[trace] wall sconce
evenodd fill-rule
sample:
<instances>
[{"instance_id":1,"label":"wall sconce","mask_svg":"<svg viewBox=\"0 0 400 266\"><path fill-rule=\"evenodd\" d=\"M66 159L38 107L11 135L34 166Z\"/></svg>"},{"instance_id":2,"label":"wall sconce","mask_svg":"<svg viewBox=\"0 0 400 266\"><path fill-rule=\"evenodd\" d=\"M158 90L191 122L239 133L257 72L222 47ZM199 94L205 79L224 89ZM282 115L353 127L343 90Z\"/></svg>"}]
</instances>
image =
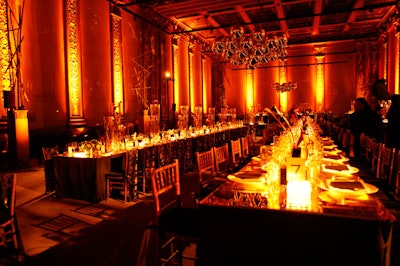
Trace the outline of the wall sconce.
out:
<instances>
[{"instance_id":1,"label":"wall sconce","mask_svg":"<svg viewBox=\"0 0 400 266\"><path fill-rule=\"evenodd\" d=\"M170 72L166 72L165 75L166 80L169 81L174 81L173 77L171 77L171 73Z\"/></svg>"}]
</instances>

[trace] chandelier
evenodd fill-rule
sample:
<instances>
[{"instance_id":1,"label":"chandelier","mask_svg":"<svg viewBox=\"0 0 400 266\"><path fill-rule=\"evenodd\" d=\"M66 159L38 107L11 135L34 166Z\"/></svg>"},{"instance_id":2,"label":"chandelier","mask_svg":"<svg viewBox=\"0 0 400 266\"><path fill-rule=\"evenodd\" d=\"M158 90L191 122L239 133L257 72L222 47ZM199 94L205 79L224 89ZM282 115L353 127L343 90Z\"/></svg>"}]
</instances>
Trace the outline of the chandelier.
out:
<instances>
[{"instance_id":1,"label":"chandelier","mask_svg":"<svg viewBox=\"0 0 400 266\"><path fill-rule=\"evenodd\" d=\"M274 89L278 92L284 93L282 92L288 92L296 89L297 87L297 83L295 82L286 82L281 84L279 83L274 83L271 85L273 89Z\"/></svg>"},{"instance_id":2,"label":"chandelier","mask_svg":"<svg viewBox=\"0 0 400 266\"><path fill-rule=\"evenodd\" d=\"M221 39L218 39L213 43L212 48L213 53L221 56L235 66L244 65L251 69L255 69L260 64L265 64L271 61L282 60L287 56L287 39L285 34L275 35L267 35L263 29L256 29L250 34L245 35L243 27L231 28L230 35Z\"/></svg>"}]
</instances>

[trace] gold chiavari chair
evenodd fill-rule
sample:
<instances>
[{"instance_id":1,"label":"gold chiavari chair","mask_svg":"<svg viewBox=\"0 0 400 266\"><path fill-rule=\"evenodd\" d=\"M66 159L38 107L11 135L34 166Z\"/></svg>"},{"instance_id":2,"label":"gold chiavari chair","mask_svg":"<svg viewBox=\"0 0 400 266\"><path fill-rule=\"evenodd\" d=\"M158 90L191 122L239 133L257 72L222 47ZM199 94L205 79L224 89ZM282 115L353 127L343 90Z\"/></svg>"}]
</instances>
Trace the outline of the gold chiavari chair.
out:
<instances>
[{"instance_id":1,"label":"gold chiavari chair","mask_svg":"<svg viewBox=\"0 0 400 266\"><path fill-rule=\"evenodd\" d=\"M106 179L106 189L107 199L109 198L112 190L122 191L124 196L124 203L133 198L134 193L132 189L135 188L136 192L138 188L138 182L136 173L137 161L136 163L137 157L137 149L132 149L126 151L123 157L123 164L122 168L120 172L110 172L105 175Z\"/></svg>"},{"instance_id":2,"label":"gold chiavari chair","mask_svg":"<svg viewBox=\"0 0 400 266\"><path fill-rule=\"evenodd\" d=\"M15 210L16 198L16 190L17 174L13 173L14 174L0 174L1 188L1 197L4 201L4 205L5 213L1 215L0 227L1 231L0 236L0 246L2 246L13 249L16 253L16 255L20 248L18 231L16 221L16 214Z\"/></svg>"},{"instance_id":3,"label":"gold chiavari chair","mask_svg":"<svg viewBox=\"0 0 400 266\"><path fill-rule=\"evenodd\" d=\"M234 169L240 166L242 162L242 157L243 159L242 153L240 139L235 139L237 140L230 140L231 146L231 160L232 168Z\"/></svg>"},{"instance_id":4,"label":"gold chiavari chair","mask_svg":"<svg viewBox=\"0 0 400 266\"><path fill-rule=\"evenodd\" d=\"M393 173L394 179L394 191L396 195L399 195L400 191L400 150L396 150L395 152L394 169L394 175Z\"/></svg>"},{"instance_id":5,"label":"gold chiavari chair","mask_svg":"<svg viewBox=\"0 0 400 266\"><path fill-rule=\"evenodd\" d=\"M210 149L210 150L202 152L197 152L195 153L196 159L196 166L198 174L198 179L200 184L201 184L206 180L202 177L206 174L209 175L207 179L212 178L216 175L215 166L214 153L212 149Z\"/></svg>"},{"instance_id":6,"label":"gold chiavari chair","mask_svg":"<svg viewBox=\"0 0 400 266\"><path fill-rule=\"evenodd\" d=\"M157 168L150 169L150 176L156 216L151 222L145 231L143 236L141 249L137 263L137 265L150 265L146 260L150 258L158 260L153 265L182 265L182 259L196 260L196 256L184 256L185 247L190 243L195 243L199 237L201 218L199 215L199 208L186 208L182 206L181 201L180 175L179 170L179 163L176 158L173 163ZM156 241L156 254L148 254L153 247L153 243L150 240L153 237Z\"/></svg>"},{"instance_id":7,"label":"gold chiavari chair","mask_svg":"<svg viewBox=\"0 0 400 266\"><path fill-rule=\"evenodd\" d=\"M227 175L229 172L230 168L229 155L229 150L228 145L227 143L223 145L218 147L213 147L216 170L218 176L225 175L223 174Z\"/></svg>"},{"instance_id":8,"label":"gold chiavari chair","mask_svg":"<svg viewBox=\"0 0 400 266\"><path fill-rule=\"evenodd\" d=\"M374 141L373 139L369 137L364 134L365 136L364 141L363 139L362 145L364 145L364 154L363 154L365 159L367 163L371 164L372 160L372 142Z\"/></svg>"},{"instance_id":9,"label":"gold chiavari chair","mask_svg":"<svg viewBox=\"0 0 400 266\"><path fill-rule=\"evenodd\" d=\"M250 155L249 144L248 138L247 136L245 137L240 138L241 146L241 150L242 158L243 162L247 161L249 159Z\"/></svg>"},{"instance_id":10,"label":"gold chiavari chair","mask_svg":"<svg viewBox=\"0 0 400 266\"><path fill-rule=\"evenodd\" d=\"M255 142L256 138L256 135L253 133L252 133L247 136L248 137L249 149L250 156L254 156L257 155L257 147Z\"/></svg>"},{"instance_id":11,"label":"gold chiavari chair","mask_svg":"<svg viewBox=\"0 0 400 266\"><path fill-rule=\"evenodd\" d=\"M378 177L383 180L385 180L389 187L392 186L392 178L394 162L395 148L386 147L385 145L381 144L380 160L379 165L379 173Z\"/></svg>"},{"instance_id":12,"label":"gold chiavari chair","mask_svg":"<svg viewBox=\"0 0 400 266\"><path fill-rule=\"evenodd\" d=\"M374 174L376 178L379 178L380 172L380 168L379 170L380 165L380 161L381 155L380 157L381 152L381 148L383 144L380 143L375 141L376 140L372 140L371 147L371 170L373 174Z\"/></svg>"}]
</instances>

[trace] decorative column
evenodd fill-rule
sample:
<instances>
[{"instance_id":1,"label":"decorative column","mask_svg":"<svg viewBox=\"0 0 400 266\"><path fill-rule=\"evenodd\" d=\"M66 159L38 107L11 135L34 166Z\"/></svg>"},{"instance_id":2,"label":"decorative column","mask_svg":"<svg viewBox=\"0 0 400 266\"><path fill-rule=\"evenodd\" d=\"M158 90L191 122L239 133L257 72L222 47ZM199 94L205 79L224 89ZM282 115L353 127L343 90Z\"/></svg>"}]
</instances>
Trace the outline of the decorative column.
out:
<instances>
[{"instance_id":1,"label":"decorative column","mask_svg":"<svg viewBox=\"0 0 400 266\"><path fill-rule=\"evenodd\" d=\"M0 41L1 39L0 46L0 79L1 97L2 99L0 108L1 111L0 115L5 116L7 112L5 104L7 100L5 98L7 93L10 89L10 76L9 71L12 70L8 67L9 65L9 46L8 41L7 12L8 7L7 5L7 1L0 1Z\"/></svg>"},{"instance_id":2,"label":"decorative column","mask_svg":"<svg viewBox=\"0 0 400 266\"><path fill-rule=\"evenodd\" d=\"M324 109L324 77L325 73L324 68L324 48L322 47L316 47L315 50L315 56L317 63L316 84L315 96L316 100L316 111L321 113Z\"/></svg>"},{"instance_id":3,"label":"decorative column","mask_svg":"<svg viewBox=\"0 0 400 266\"><path fill-rule=\"evenodd\" d=\"M72 126L79 126L86 125L86 122L84 118L83 105L83 99L81 75L81 57L79 19L79 0L65 0L66 10L65 22L66 44L66 54L67 74L69 113L69 124Z\"/></svg>"},{"instance_id":4,"label":"decorative column","mask_svg":"<svg viewBox=\"0 0 400 266\"><path fill-rule=\"evenodd\" d=\"M122 50L121 23L121 12L119 8L115 6L112 6L111 15L111 43L112 65L113 87L113 101L115 109L115 113L119 113L120 115L124 115L124 101L123 78Z\"/></svg>"}]
</instances>

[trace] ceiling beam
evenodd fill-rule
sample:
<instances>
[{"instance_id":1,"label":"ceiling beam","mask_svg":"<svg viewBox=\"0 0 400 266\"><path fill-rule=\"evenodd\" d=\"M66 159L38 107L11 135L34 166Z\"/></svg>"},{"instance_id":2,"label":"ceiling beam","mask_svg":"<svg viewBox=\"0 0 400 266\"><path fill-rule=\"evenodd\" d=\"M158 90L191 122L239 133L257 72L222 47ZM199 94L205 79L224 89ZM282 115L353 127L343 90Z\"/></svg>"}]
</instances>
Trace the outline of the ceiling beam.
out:
<instances>
[{"instance_id":1,"label":"ceiling beam","mask_svg":"<svg viewBox=\"0 0 400 266\"><path fill-rule=\"evenodd\" d=\"M313 30L312 35L318 35L319 33L319 28L320 24L321 16L316 16L314 17L313 26ZM314 13L317 14L321 14L322 12L322 2L324 1L315 1L315 8Z\"/></svg>"},{"instance_id":2,"label":"ceiling beam","mask_svg":"<svg viewBox=\"0 0 400 266\"><path fill-rule=\"evenodd\" d=\"M344 27L343 31L345 32L350 30L351 29L351 25L356 19L358 11L358 9L364 6L364 0L357 0L355 4L354 5L354 11L351 12L347 20L346 26Z\"/></svg>"},{"instance_id":3,"label":"ceiling beam","mask_svg":"<svg viewBox=\"0 0 400 266\"><path fill-rule=\"evenodd\" d=\"M247 24L251 31L254 31L255 26L253 25L255 24L251 24L252 21L251 20L247 14L242 6L236 6L236 9L238 12L243 21Z\"/></svg>"},{"instance_id":4,"label":"ceiling beam","mask_svg":"<svg viewBox=\"0 0 400 266\"><path fill-rule=\"evenodd\" d=\"M280 22L280 24L282 31L286 33L287 37L291 37L289 35L287 24L285 19L286 17L283 10L281 0L274 0L275 6L276 6L277 14L278 18Z\"/></svg>"},{"instance_id":5,"label":"ceiling beam","mask_svg":"<svg viewBox=\"0 0 400 266\"><path fill-rule=\"evenodd\" d=\"M229 36L229 34L227 30L225 28L221 28L221 25L211 16L207 13L206 12L202 12L203 17L214 27L219 29L218 30L222 33L221 34L225 36Z\"/></svg>"}]
</instances>

